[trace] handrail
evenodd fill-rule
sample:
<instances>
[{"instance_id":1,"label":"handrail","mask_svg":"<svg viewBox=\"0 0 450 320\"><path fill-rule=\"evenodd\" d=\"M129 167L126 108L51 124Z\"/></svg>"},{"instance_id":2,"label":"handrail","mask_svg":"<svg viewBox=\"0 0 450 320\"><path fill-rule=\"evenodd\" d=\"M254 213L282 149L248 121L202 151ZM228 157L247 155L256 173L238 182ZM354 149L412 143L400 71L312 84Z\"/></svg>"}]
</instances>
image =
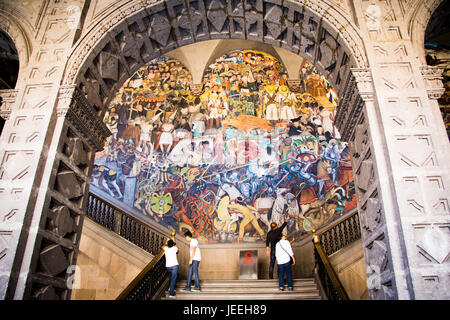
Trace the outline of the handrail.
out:
<instances>
[{"instance_id":1,"label":"handrail","mask_svg":"<svg viewBox=\"0 0 450 320\"><path fill-rule=\"evenodd\" d=\"M155 256L159 253L161 248L164 243L166 236L151 226L128 214L119 208L107 201L92 193L89 193L89 197L87 209L87 216L96 222L117 234Z\"/></svg>"},{"instance_id":2,"label":"handrail","mask_svg":"<svg viewBox=\"0 0 450 320\"><path fill-rule=\"evenodd\" d=\"M336 252L342 248L357 240L361 238L361 231L359 217L359 213L356 209L355 211L347 216L343 219L336 222L324 229L317 232L318 237L320 242L324 248L325 252L329 256Z\"/></svg>"},{"instance_id":3,"label":"handrail","mask_svg":"<svg viewBox=\"0 0 450 320\"><path fill-rule=\"evenodd\" d=\"M327 292L328 298L333 299L349 300L349 298L347 293L329 260L328 256L336 252L342 248L361 238L361 233L359 219L359 214L357 210L351 213L351 214L323 229L318 232L314 229L312 230L314 247L315 251L316 265L319 275L319 279L323 282L324 288Z\"/></svg>"},{"instance_id":4,"label":"handrail","mask_svg":"<svg viewBox=\"0 0 450 320\"><path fill-rule=\"evenodd\" d=\"M321 280L325 282L324 285L327 284L324 288L328 289L327 296L330 297L339 298L342 300L349 300L348 293L347 295L346 291L338 277L331 264L326 253L321 244L319 238L316 233L315 229L313 229L313 240L316 252L316 257L317 263L325 268L327 278L322 275ZM331 291L337 291L337 296ZM333 287L329 288L332 283Z\"/></svg>"},{"instance_id":5,"label":"handrail","mask_svg":"<svg viewBox=\"0 0 450 320\"><path fill-rule=\"evenodd\" d=\"M89 198L87 210L87 216L93 220L153 255L153 258L119 295L115 300L150 300L155 298L163 285L169 274L165 267L165 259L163 247L169 237L155 230L150 226L123 211L107 201L89 192ZM171 238L175 240L175 232L171 232Z\"/></svg>"},{"instance_id":6,"label":"handrail","mask_svg":"<svg viewBox=\"0 0 450 320\"><path fill-rule=\"evenodd\" d=\"M152 300L155 295L157 290L167 277L168 273L164 267L162 273L159 277L155 277L159 285L154 283L151 281L145 281L148 276L157 274L160 268L157 267L158 263L165 265L165 259L164 250L161 250L152 260L130 283L119 295L115 300ZM152 288L157 289L152 291Z\"/></svg>"},{"instance_id":7,"label":"handrail","mask_svg":"<svg viewBox=\"0 0 450 320\"><path fill-rule=\"evenodd\" d=\"M348 219L357 214L358 214L358 210L354 210L354 211L341 219L338 220L333 223L325 228L317 230L316 233L319 235L323 234L329 231L344 221Z\"/></svg>"}]
</instances>

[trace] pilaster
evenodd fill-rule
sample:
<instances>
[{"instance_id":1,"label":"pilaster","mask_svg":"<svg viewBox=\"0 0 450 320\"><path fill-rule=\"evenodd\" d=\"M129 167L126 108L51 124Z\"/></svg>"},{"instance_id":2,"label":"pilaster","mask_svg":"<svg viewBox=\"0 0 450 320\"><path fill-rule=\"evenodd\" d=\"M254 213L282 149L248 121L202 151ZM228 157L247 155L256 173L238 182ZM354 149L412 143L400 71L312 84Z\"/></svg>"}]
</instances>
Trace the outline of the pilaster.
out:
<instances>
[{"instance_id":1,"label":"pilaster","mask_svg":"<svg viewBox=\"0 0 450 320\"><path fill-rule=\"evenodd\" d=\"M50 297L66 298L70 293L64 280L59 279L61 271L65 276L66 266L74 262L82 219L78 217L83 214L83 196L87 191L94 151L102 148L103 139L108 132L96 113L92 112L86 100L76 89L59 86L68 54L71 49L79 15L75 16L65 3L54 1L43 7L39 15L39 24L34 34L27 35L33 48L26 66L21 69L21 75L15 89L0 92L4 102L1 109L2 115L8 118L0 139L0 216L2 223L0 230L0 299L20 299ZM76 196L70 192L76 193L78 198L75 204L64 203L64 197ZM80 7L83 1L74 1L71 5ZM70 158L69 164L63 164L65 158ZM66 182L71 181L70 189Z\"/></svg>"},{"instance_id":2,"label":"pilaster","mask_svg":"<svg viewBox=\"0 0 450 320\"><path fill-rule=\"evenodd\" d=\"M410 38L409 27L402 1L358 1L355 5L356 11L361 12L358 18L363 32L373 81L374 102L370 104L366 102L365 106L371 143L373 144L379 184L377 192L382 196L382 205L373 202L374 221L372 215L367 215L370 230L370 221L381 222L385 219L386 231L389 239L388 246L379 251L386 251L391 253L398 299L449 299L448 290L449 286L448 271L450 212L449 204L450 148L436 99L444 92L440 69L422 65L419 53ZM367 260L369 249L366 236L363 241ZM369 293L372 298L376 298L378 290L372 289ZM354 139L363 139L357 136L365 132L362 126Z\"/></svg>"}]
</instances>

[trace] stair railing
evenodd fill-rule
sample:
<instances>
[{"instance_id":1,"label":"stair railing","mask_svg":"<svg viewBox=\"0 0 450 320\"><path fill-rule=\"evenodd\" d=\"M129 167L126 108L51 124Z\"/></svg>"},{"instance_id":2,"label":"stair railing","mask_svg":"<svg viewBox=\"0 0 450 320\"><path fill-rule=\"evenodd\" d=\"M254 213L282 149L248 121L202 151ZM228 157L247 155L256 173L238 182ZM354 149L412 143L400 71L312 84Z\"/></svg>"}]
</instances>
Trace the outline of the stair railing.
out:
<instances>
[{"instance_id":1,"label":"stair railing","mask_svg":"<svg viewBox=\"0 0 450 320\"><path fill-rule=\"evenodd\" d=\"M161 250L152 260L121 293L115 300L154 300L159 298L162 294L165 288L169 274L165 266L165 257L164 250Z\"/></svg>"},{"instance_id":2,"label":"stair railing","mask_svg":"<svg viewBox=\"0 0 450 320\"><path fill-rule=\"evenodd\" d=\"M358 211L355 211L342 219L337 221L325 229L321 230L317 233L315 229L312 230L313 234L314 252L315 257L317 274L327 297L331 300L348 300L349 298L347 293L331 264L328 257L339 250L357 240L361 238L361 234Z\"/></svg>"},{"instance_id":3,"label":"stair railing","mask_svg":"<svg viewBox=\"0 0 450 320\"><path fill-rule=\"evenodd\" d=\"M131 282L121 293L115 300L150 300L159 298L168 283L168 278L169 274L165 267L165 256L162 248L166 241L169 237L151 227L147 224L133 217L117 207L105 200L90 192L87 210L87 216L91 219L153 255L154 257L147 265ZM174 239L176 233L172 231L171 238Z\"/></svg>"},{"instance_id":4,"label":"stair railing","mask_svg":"<svg viewBox=\"0 0 450 320\"><path fill-rule=\"evenodd\" d=\"M142 221L132 216L105 200L92 193L89 193L89 199L87 209L87 216L91 219L110 230L116 233L127 240L155 256L159 253L163 245L168 237Z\"/></svg>"}]
</instances>

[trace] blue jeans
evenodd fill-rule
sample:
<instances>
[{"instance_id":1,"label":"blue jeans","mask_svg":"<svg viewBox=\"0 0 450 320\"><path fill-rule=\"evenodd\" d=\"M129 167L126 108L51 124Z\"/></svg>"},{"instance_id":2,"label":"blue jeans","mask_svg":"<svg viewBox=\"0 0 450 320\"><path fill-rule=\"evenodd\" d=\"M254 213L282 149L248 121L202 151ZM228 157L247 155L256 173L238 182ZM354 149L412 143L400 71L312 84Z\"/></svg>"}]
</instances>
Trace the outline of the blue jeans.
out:
<instances>
[{"instance_id":1,"label":"blue jeans","mask_svg":"<svg viewBox=\"0 0 450 320\"><path fill-rule=\"evenodd\" d=\"M274 278L273 274L274 272L275 260L276 262L275 248L274 248L270 250L270 257L269 274L269 278L272 279Z\"/></svg>"},{"instance_id":2,"label":"blue jeans","mask_svg":"<svg viewBox=\"0 0 450 320\"><path fill-rule=\"evenodd\" d=\"M289 288L292 288L293 286L292 273L291 263L289 261L288 263L282 264L278 264L278 270L279 286L280 288L284 288L284 276L286 273L287 283Z\"/></svg>"},{"instance_id":3,"label":"blue jeans","mask_svg":"<svg viewBox=\"0 0 450 320\"><path fill-rule=\"evenodd\" d=\"M169 291L169 295L174 296L175 294L175 287L177 279L178 273L179 265L175 265L177 266L167 267L166 268L170 275L170 282Z\"/></svg>"},{"instance_id":4,"label":"blue jeans","mask_svg":"<svg viewBox=\"0 0 450 320\"><path fill-rule=\"evenodd\" d=\"M190 290L191 286L192 276L194 276L195 282L195 287L196 289L200 289L200 282L199 278L198 269L200 261L194 260L193 260L191 265L189 265L187 280L186 290Z\"/></svg>"}]
</instances>

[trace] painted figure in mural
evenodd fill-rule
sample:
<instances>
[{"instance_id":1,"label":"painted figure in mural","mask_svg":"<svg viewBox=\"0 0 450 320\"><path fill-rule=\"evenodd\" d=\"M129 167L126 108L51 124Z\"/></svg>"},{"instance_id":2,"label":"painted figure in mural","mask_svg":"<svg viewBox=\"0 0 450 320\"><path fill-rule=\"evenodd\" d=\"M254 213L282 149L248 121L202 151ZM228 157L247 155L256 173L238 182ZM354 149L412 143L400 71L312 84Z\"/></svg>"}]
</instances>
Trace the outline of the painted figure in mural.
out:
<instances>
[{"instance_id":1,"label":"painted figure in mural","mask_svg":"<svg viewBox=\"0 0 450 320\"><path fill-rule=\"evenodd\" d=\"M226 172L221 175L221 179L217 195L219 198L225 194L227 194L229 197L231 203L235 203L238 199L244 199L243 195L241 193L237 187L236 187L239 181L239 177L237 172L235 171L234 171L229 174L226 173Z\"/></svg>"},{"instance_id":2,"label":"painted figure in mural","mask_svg":"<svg viewBox=\"0 0 450 320\"><path fill-rule=\"evenodd\" d=\"M287 200L285 196L289 189L285 188L277 188L276 193L276 197L274 202L272 208L270 219L270 223L275 223L280 226L285 219L284 218L285 207L287 204ZM286 230L283 230L283 233L286 233Z\"/></svg>"},{"instance_id":3,"label":"painted figure in mural","mask_svg":"<svg viewBox=\"0 0 450 320\"><path fill-rule=\"evenodd\" d=\"M323 158L329 161L331 166L331 177L335 186L339 186L338 182L337 181L338 168L340 163L340 152L339 147L335 139L331 139L327 147L324 149Z\"/></svg>"},{"instance_id":4,"label":"painted figure in mural","mask_svg":"<svg viewBox=\"0 0 450 320\"><path fill-rule=\"evenodd\" d=\"M277 89L275 85L269 85L265 87L264 105L265 103L265 118L273 123L279 120L279 113L278 106L276 98L277 98Z\"/></svg>"},{"instance_id":5,"label":"painted figure in mural","mask_svg":"<svg viewBox=\"0 0 450 320\"><path fill-rule=\"evenodd\" d=\"M239 199L236 203L228 205L228 209L236 211L241 214L243 218L240 222L239 227L239 236L238 240L242 242L243 238L246 225L251 225L257 232L261 238L264 236L264 232L259 225L258 221L253 212L257 211L257 209L251 206L246 205L242 199Z\"/></svg>"},{"instance_id":6,"label":"painted figure in mural","mask_svg":"<svg viewBox=\"0 0 450 320\"><path fill-rule=\"evenodd\" d=\"M309 187L317 187L316 192L317 196L319 200L323 200L324 195L323 194L324 180L313 175L310 171L312 165L318 162L318 159L311 161L304 161L294 158L289 158L295 162L288 168L289 172L296 176L306 183Z\"/></svg>"},{"instance_id":7,"label":"painted figure in mural","mask_svg":"<svg viewBox=\"0 0 450 320\"><path fill-rule=\"evenodd\" d=\"M254 241L262 238L269 229L271 222L281 225L286 215L292 218L284 232L294 236L305 233L313 224L320 226L334 219L335 215L352 209L356 204L349 153L333 122L337 104L336 95L326 80L318 74L313 65L306 61L301 67L301 92L291 92L287 84L287 74L283 65L273 57L263 52L252 50L235 50L221 56L204 71L202 90L191 91L192 75L180 62L164 57L158 58L139 70L120 90L103 119L113 134L102 152L96 155L92 189L96 188L119 201L125 207L129 205L169 228L183 232L188 230L202 242ZM166 202L169 194L172 199L171 203Z\"/></svg>"},{"instance_id":8,"label":"painted figure in mural","mask_svg":"<svg viewBox=\"0 0 450 320\"><path fill-rule=\"evenodd\" d=\"M140 123L141 131L139 147L142 152L149 154L151 154L153 150L153 146L151 143L151 133L153 129L153 126L151 122L146 120L146 116L141 116L140 119Z\"/></svg>"},{"instance_id":9,"label":"painted figure in mural","mask_svg":"<svg viewBox=\"0 0 450 320\"><path fill-rule=\"evenodd\" d=\"M234 240L233 234L236 232L239 219L244 217L239 211L235 211L229 210L228 206L230 204L228 196L223 196L219 202L217 208L217 216L214 220L214 225L218 231L217 234L219 236L219 240L223 242L229 240Z\"/></svg>"},{"instance_id":10,"label":"painted figure in mural","mask_svg":"<svg viewBox=\"0 0 450 320\"><path fill-rule=\"evenodd\" d=\"M111 196L115 198L116 196L115 191L118 198L122 198L123 196L119 187L117 184L117 173L116 171L102 165L100 166L94 164L92 176L93 180L93 184L95 184L100 187L104 188Z\"/></svg>"},{"instance_id":11,"label":"painted figure in mural","mask_svg":"<svg viewBox=\"0 0 450 320\"><path fill-rule=\"evenodd\" d=\"M296 100L295 93L293 96L286 85L281 85L278 90L278 93L276 97L276 100L280 106L280 114L279 116L281 120L289 121L297 117L295 107Z\"/></svg>"},{"instance_id":12,"label":"painted figure in mural","mask_svg":"<svg viewBox=\"0 0 450 320\"><path fill-rule=\"evenodd\" d=\"M310 94L311 96L315 97L319 97L326 96L327 90L326 84L325 84L323 80L319 74L313 74L308 77L306 82L307 86L307 88L306 92Z\"/></svg>"},{"instance_id":13,"label":"painted figure in mural","mask_svg":"<svg viewBox=\"0 0 450 320\"><path fill-rule=\"evenodd\" d=\"M166 112L165 118L165 122L161 125L162 133L159 139L159 145L162 152L166 155L168 154L173 144L173 135L172 133L174 129L173 120L175 118L176 112L172 114Z\"/></svg>"}]
</instances>

